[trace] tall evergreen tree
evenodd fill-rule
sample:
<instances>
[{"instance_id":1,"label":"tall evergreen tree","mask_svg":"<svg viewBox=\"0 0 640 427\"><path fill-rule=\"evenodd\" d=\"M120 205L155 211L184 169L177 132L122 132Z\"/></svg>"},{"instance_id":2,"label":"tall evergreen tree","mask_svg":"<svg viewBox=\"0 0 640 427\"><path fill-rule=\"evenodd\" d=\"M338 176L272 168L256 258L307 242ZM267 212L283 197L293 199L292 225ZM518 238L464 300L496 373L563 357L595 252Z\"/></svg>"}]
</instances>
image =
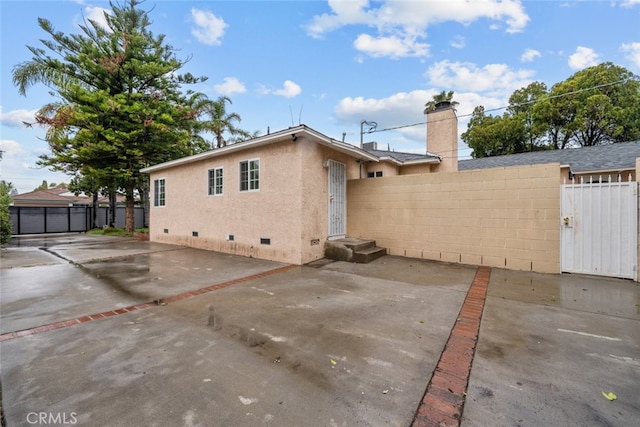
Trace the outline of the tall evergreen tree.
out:
<instances>
[{"instance_id":1,"label":"tall evergreen tree","mask_svg":"<svg viewBox=\"0 0 640 427\"><path fill-rule=\"evenodd\" d=\"M143 167L188 155L208 148L197 134L201 129L197 119L203 111L193 107L192 97L201 95L189 90L183 92L182 87L204 81L207 77L196 77L188 73L178 74L188 60L181 60L176 57L174 48L164 42L164 35L155 36L149 29L150 23L148 12L140 9L141 0L128 0L121 6L111 1L111 13L105 13L106 29L92 19L80 26L81 34L67 35L56 31L48 20L39 17L39 25L52 39L41 41L46 49L27 46L33 55L31 60L16 65L13 70L13 81L23 96L31 85L42 83L53 89L61 101L45 105L36 116L36 122L49 128L46 137L53 154L41 157L41 164L66 172L76 177L87 176L103 188L122 189L126 197L126 231L132 234L134 226L134 195L137 188L145 188L145 177L138 172Z\"/></svg>"}]
</instances>

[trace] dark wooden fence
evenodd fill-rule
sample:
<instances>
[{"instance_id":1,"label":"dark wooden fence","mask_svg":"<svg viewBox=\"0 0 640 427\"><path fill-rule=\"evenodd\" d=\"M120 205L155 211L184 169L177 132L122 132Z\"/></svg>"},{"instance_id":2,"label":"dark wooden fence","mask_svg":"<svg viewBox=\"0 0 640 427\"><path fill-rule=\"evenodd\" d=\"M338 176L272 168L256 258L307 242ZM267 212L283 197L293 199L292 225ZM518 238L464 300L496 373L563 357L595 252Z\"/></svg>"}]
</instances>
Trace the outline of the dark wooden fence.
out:
<instances>
[{"instance_id":1,"label":"dark wooden fence","mask_svg":"<svg viewBox=\"0 0 640 427\"><path fill-rule=\"evenodd\" d=\"M24 207L10 206L10 215L13 235L55 233L89 231L92 227L93 207L87 206L52 207ZM134 220L135 228L140 228L148 226L145 222L146 215L143 207L136 207L134 213ZM101 228L109 224L107 207L99 207L97 214L97 226ZM119 206L116 210L116 216L115 227L124 228L125 224L125 207Z\"/></svg>"}]
</instances>

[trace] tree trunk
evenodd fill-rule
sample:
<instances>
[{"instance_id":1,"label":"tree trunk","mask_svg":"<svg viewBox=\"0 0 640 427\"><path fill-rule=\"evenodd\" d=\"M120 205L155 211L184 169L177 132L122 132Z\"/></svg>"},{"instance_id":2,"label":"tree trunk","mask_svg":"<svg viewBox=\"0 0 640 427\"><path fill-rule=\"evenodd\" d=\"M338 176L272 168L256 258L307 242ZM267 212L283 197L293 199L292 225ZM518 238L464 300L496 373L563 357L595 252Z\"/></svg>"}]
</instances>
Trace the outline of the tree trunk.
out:
<instances>
[{"instance_id":1,"label":"tree trunk","mask_svg":"<svg viewBox=\"0 0 640 427\"><path fill-rule=\"evenodd\" d=\"M92 199L92 229L94 229L98 228L97 215L98 215L99 203L98 204L99 193L97 189L93 194Z\"/></svg>"},{"instance_id":2,"label":"tree trunk","mask_svg":"<svg viewBox=\"0 0 640 427\"><path fill-rule=\"evenodd\" d=\"M134 189L132 185L127 185L125 189L126 195L126 202L125 225L125 230L128 235L133 235L134 231L134 224L135 220L134 213Z\"/></svg>"},{"instance_id":3,"label":"tree trunk","mask_svg":"<svg viewBox=\"0 0 640 427\"><path fill-rule=\"evenodd\" d=\"M109 227L114 228L115 226L116 219L117 199L117 194L115 188L109 190Z\"/></svg>"},{"instance_id":4,"label":"tree trunk","mask_svg":"<svg viewBox=\"0 0 640 427\"><path fill-rule=\"evenodd\" d=\"M142 226L147 228L149 225L149 212L150 208L149 191L149 182L148 178L143 181L143 183L140 188L136 189L138 190L139 198L143 205L144 211L144 220Z\"/></svg>"}]
</instances>

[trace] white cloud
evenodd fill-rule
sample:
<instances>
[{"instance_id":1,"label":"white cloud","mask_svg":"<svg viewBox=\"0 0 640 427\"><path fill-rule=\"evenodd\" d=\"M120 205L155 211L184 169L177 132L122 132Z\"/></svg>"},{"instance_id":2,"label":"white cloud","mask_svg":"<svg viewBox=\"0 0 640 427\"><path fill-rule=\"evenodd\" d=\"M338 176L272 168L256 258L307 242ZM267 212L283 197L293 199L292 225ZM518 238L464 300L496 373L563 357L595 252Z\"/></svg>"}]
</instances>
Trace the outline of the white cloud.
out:
<instances>
[{"instance_id":1,"label":"white cloud","mask_svg":"<svg viewBox=\"0 0 640 427\"><path fill-rule=\"evenodd\" d=\"M626 43L622 44L620 48L622 51L627 53L626 58L629 59L634 66L640 69L640 42L634 42L632 43Z\"/></svg>"},{"instance_id":2,"label":"white cloud","mask_svg":"<svg viewBox=\"0 0 640 427\"><path fill-rule=\"evenodd\" d=\"M521 56L521 62L530 62L534 60L536 58L541 57L541 52L537 50L533 49L527 48L523 54Z\"/></svg>"},{"instance_id":3,"label":"white cloud","mask_svg":"<svg viewBox=\"0 0 640 427\"><path fill-rule=\"evenodd\" d=\"M105 13L111 14L109 10L100 7L92 6L86 6L85 10L87 14L87 18L94 21L100 25L103 29L108 29L107 22L105 18Z\"/></svg>"},{"instance_id":4,"label":"white cloud","mask_svg":"<svg viewBox=\"0 0 640 427\"><path fill-rule=\"evenodd\" d=\"M394 59L402 57L426 56L428 52L428 44L417 42L415 38L407 37L401 38L397 36L377 37L373 37L367 34L360 34L354 42L354 48L373 57L390 57Z\"/></svg>"},{"instance_id":5,"label":"white cloud","mask_svg":"<svg viewBox=\"0 0 640 427\"><path fill-rule=\"evenodd\" d=\"M13 140L0 140L0 149L3 153L3 159L6 159L6 156L19 156L24 154L24 151L19 143Z\"/></svg>"},{"instance_id":6,"label":"white cloud","mask_svg":"<svg viewBox=\"0 0 640 427\"><path fill-rule=\"evenodd\" d=\"M224 77L224 83L214 85L214 89L219 93L225 95L230 95L236 93L246 93L246 88L237 78L233 77Z\"/></svg>"},{"instance_id":7,"label":"white cloud","mask_svg":"<svg viewBox=\"0 0 640 427\"><path fill-rule=\"evenodd\" d=\"M575 53L569 56L568 64L572 69L576 70L580 70L597 64L599 60L599 56L593 49L581 46L578 46Z\"/></svg>"},{"instance_id":8,"label":"white cloud","mask_svg":"<svg viewBox=\"0 0 640 427\"><path fill-rule=\"evenodd\" d=\"M302 91L301 87L297 84L290 80L286 80L283 85L283 88L271 91L273 94L287 98L292 98L300 94Z\"/></svg>"},{"instance_id":9,"label":"white cloud","mask_svg":"<svg viewBox=\"0 0 640 427\"><path fill-rule=\"evenodd\" d=\"M10 111L6 113L2 112L0 108L0 123L7 126L16 127L23 127L25 126L24 122L31 123L35 123L35 115L38 110L28 110L22 109Z\"/></svg>"},{"instance_id":10,"label":"white cloud","mask_svg":"<svg viewBox=\"0 0 640 427\"><path fill-rule=\"evenodd\" d=\"M101 27L106 30L109 30L105 17L105 13L110 14L110 10L95 6L86 6L82 15L76 15L73 19L74 25L89 25L88 20L91 20L95 22Z\"/></svg>"},{"instance_id":11,"label":"white cloud","mask_svg":"<svg viewBox=\"0 0 640 427\"><path fill-rule=\"evenodd\" d=\"M448 90L453 90L479 92L484 92L498 96L510 93L527 85L532 82L534 71L525 69L511 70L507 64L489 64L479 68L476 64L464 62L453 62L445 60L434 64L427 70L426 75L432 85Z\"/></svg>"},{"instance_id":12,"label":"white cloud","mask_svg":"<svg viewBox=\"0 0 640 427\"><path fill-rule=\"evenodd\" d=\"M466 45L466 41L464 37L459 35L455 37L454 38L450 43L451 46L457 49L461 49L465 47Z\"/></svg>"},{"instance_id":13,"label":"white cloud","mask_svg":"<svg viewBox=\"0 0 640 427\"><path fill-rule=\"evenodd\" d=\"M624 0L621 5L621 7L628 8L630 8L634 6L635 5L640 5L640 0Z\"/></svg>"},{"instance_id":14,"label":"white cloud","mask_svg":"<svg viewBox=\"0 0 640 427\"><path fill-rule=\"evenodd\" d=\"M195 26L191 32L196 38L199 41L208 45L220 45L227 25L222 18L218 18L211 12L193 8L191 11L191 15Z\"/></svg>"},{"instance_id":15,"label":"white cloud","mask_svg":"<svg viewBox=\"0 0 640 427\"><path fill-rule=\"evenodd\" d=\"M425 104L443 89L432 89L398 93L382 98L347 97L340 100L334 109L334 116L339 122L347 124L358 123L362 120L378 122L377 130L402 126L392 132L376 132L364 135L363 140L368 141L377 141L383 143L391 143L391 149L399 145L403 147L400 151L425 153L426 129L424 112ZM472 92L456 92L453 99L458 102L457 113L459 118L458 127L458 136L466 130L470 115L476 106L483 105L487 110L502 107L508 102L504 97L487 96ZM460 141L460 148L467 147ZM355 136L359 141L360 135Z\"/></svg>"},{"instance_id":16,"label":"white cloud","mask_svg":"<svg viewBox=\"0 0 640 427\"><path fill-rule=\"evenodd\" d=\"M506 31L510 33L522 31L530 20L519 0L494 0L474 1L454 0L434 2L427 2L386 0L374 3L380 7L371 7L368 0L329 0L330 13L315 16L306 28L309 35L318 38L343 26L356 25L373 27L377 30L375 34L361 34L353 46L374 57L387 56L394 57L426 55L428 45L416 42L418 38L424 38L428 27L433 24L451 21L467 25L479 19L488 19L506 26Z\"/></svg>"}]
</instances>

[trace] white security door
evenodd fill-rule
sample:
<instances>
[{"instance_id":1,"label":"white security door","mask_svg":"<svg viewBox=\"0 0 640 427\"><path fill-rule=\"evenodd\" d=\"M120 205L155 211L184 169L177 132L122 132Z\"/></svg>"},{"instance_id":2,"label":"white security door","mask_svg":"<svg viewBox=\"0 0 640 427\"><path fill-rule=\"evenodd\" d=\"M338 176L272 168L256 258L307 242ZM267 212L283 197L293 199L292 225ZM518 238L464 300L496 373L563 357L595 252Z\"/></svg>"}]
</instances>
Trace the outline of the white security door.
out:
<instances>
[{"instance_id":1,"label":"white security door","mask_svg":"<svg viewBox=\"0 0 640 427\"><path fill-rule=\"evenodd\" d=\"M561 185L561 271L566 272L599 275L637 280L638 206L638 182L608 182L606 183L588 183Z\"/></svg>"},{"instance_id":2,"label":"white security door","mask_svg":"<svg viewBox=\"0 0 640 427\"><path fill-rule=\"evenodd\" d=\"M328 178L328 184L329 210L328 214L329 218L329 238L340 238L345 236L346 230L346 169L344 164L329 159Z\"/></svg>"}]
</instances>

